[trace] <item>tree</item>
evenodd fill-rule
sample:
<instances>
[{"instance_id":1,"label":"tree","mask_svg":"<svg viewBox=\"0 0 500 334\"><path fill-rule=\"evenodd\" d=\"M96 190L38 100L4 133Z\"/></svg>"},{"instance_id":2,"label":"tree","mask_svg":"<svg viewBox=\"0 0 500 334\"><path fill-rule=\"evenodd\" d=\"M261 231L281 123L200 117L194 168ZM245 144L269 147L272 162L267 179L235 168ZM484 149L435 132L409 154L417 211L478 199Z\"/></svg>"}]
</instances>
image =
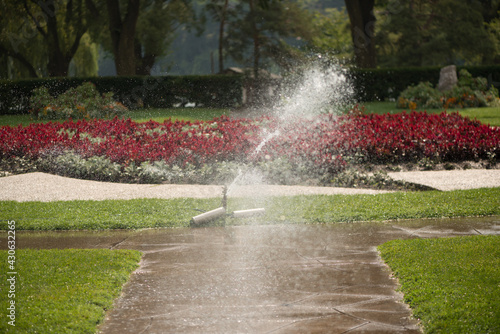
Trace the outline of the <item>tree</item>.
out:
<instances>
[{"instance_id":1,"label":"tree","mask_svg":"<svg viewBox=\"0 0 500 334\"><path fill-rule=\"evenodd\" d=\"M0 14L0 54L5 61L6 66L4 72L5 77L37 77L41 75L41 71L37 71L37 69L46 67L47 57L45 50L39 47L43 45L43 41L35 27L33 22L27 17L25 10L21 2L15 2L2 0L0 3L3 10Z\"/></svg>"},{"instance_id":2,"label":"tree","mask_svg":"<svg viewBox=\"0 0 500 334\"><path fill-rule=\"evenodd\" d=\"M192 24L194 20L194 13L187 0L107 0L107 4L109 23L109 32L103 34L99 31L96 36L107 50L111 51L114 56L116 71L117 75L149 75L158 57L165 55L168 47L173 42L175 30L183 23Z\"/></svg>"},{"instance_id":3,"label":"tree","mask_svg":"<svg viewBox=\"0 0 500 334\"><path fill-rule=\"evenodd\" d=\"M82 36L80 41L80 45L72 60L70 64L69 70L69 74L78 77L89 77L98 75L98 45L93 41L88 33L87 33Z\"/></svg>"},{"instance_id":4,"label":"tree","mask_svg":"<svg viewBox=\"0 0 500 334\"><path fill-rule=\"evenodd\" d=\"M311 49L315 52L338 58L347 63L351 62L354 58L354 50L350 30L349 18L345 10L341 10L334 8L327 8L323 11L314 11L314 17L313 21L314 31L310 44Z\"/></svg>"},{"instance_id":5,"label":"tree","mask_svg":"<svg viewBox=\"0 0 500 334\"><path fill-rule=\"evenodd\" d=\"M374 41L376 19L373 11L374 9L374 0L348 0L344 2L349 16L352 40L354 49L355 59L357 65L362 68L374 68L376 65L376 57Z\"/></svg>"},{"instance_id":6,"label":"tree","mask_svg":"<svg viewBox=\"0 0 500 334\"><path fill-rule=\"evenodd\" d=\"M229 0L211 0L206 7L208 11L212 14L213 19L219 22L218 37L218 62L219 72L222 72L224 69L224 50L225 28L227 19L230 14L229 5Z\"/></svg>"},{"instance_id":7,"label":"tree","mask_svg":"<svg viewBox=\"0 0 500 334\"><path fill-rule=\"evenodd\" d=\"M117 75L133 75L136 73L135 50L135 37L137 21L139 17L140 0L127 0L126 6L120 7L120 0L107 0L106 2L108 13L109 25L109 29L111 40Z\"/></svg>"},{"instance_id":8,"label":"tree","mask_svg":"<svg viewBox=\"0 0 500 334\"><path fill-rule=\"evenodd\" d=\"M484 19L484 22L488 24L492 21L496 19L500 18L500 0L476 0L479 1L482 7L482 15Z\"/></svg>"},{"instance_id":9,"label":"tree","mask_svg":"<svg viewBox=\"0 0 500 334\"><path fill-rule=\"evenodd\" d=\"M229 55L235 60L252 68L252 72L255 78L259 77L260 69L268 67L272 64L283 64L288 61L286 58L294 55L294 50L298 47L307 43L312 37L312 14L298 3L288 0L281 1L273 0L268 1L266 6L261 5L257 0L249 0L239 3L236 9L238 16L230 22L226 41Z\"/></svg>"},{"instance_id":10,"label":"tree","mask_svg":"<svg viewBox=\"0 0 500 334\"><path fill-rule=\"evenodd\" d=\"M488 64L492 63L497 52L497 44L493 35L484 24L483 9L480 1L434 0L415 0L405 3L394 0L383 3L386 6L379 11L380 23L380 28L377 34L377 42L380 62L387 66L424 66L458 64Z\"/></svg>"},{"instance_id":11,"label":"tree","mask_svg":"<svg viewBox=\"0 0 500 334\"><path fill-rule=\"evenodd\" d=\"M183 23L192 24L194 16L194 12L187 2L183 0L172 0L168 1L160 0L154 0L150 1L143 1L140 12L137 24L135 42L135 52L136 74L141 75L149 75L154 65L157 58L166 54L168 48L173 41L177 28Z\"/></svg>"},{"instance_id":12,"label":"tree","mask_svg":"<svg viewBox=\"0 0 500 334\"><path fill-rule=\"evenodd\" d=\"M11 1L2 1L3 13L1 19L2 32L2 37L0 41L0 53L8 56L14 59L28 71L29 75L34 77L44 74L39 72L33 64L40 59L37 53L44 54L48 76L67 76L69 65L80 44L80 40L87 31L91 25L98 24L100 16L98 7L90 0L73 0L63 1L51 0L45 1L25 0L15 2Z\"/></svg>"}]
</instances>

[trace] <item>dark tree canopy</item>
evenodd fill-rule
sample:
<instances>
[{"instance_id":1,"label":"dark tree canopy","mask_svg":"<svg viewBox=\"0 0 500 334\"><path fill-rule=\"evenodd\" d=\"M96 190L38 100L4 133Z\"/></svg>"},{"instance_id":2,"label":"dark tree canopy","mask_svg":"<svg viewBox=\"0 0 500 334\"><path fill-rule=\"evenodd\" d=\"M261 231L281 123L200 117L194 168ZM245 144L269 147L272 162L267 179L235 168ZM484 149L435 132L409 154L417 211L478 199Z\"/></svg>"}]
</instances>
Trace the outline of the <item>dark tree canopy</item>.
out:
<instances>
[{"instance_id":1,"label":"dark tree canopy","mask_svg":"<svg viewBox=\"0 0 500 334\"><path fill-rule=\"evenodd\" d=\"M362 68L374 68L376 65L376 58L374 41L375 31L375 25L376 19L374 13L374 0L346 0L345 3L347 11L348 12L351 26L351 33L354 49L356 64Z\"/></svg>"},{"instance_id":2,"label":"dark tree canopy","mask_svg":"<svg viewBox=\"0 0 500 334\"><path fill-rule=\"evenodd\" d=\"M81 38L89 29L93 25L98 23L100 19L100 11L91 0L45 1L24 0L22 1L2 1L2 7L3 13L0 19L1 28L7 30L0 40L0 53L11 57L17 61L28 71L30 76L36 77L42 74L37 71L37 61L41 57L37 53L42 52L46 62L47 75L52 76L64 76L68 74L69 65L79 46ZM39 49L44 46L44 51Z\"/></svg>"},{"instance_id":3,"label":"dark tree canopy","mask_svg":"<svg viewBox=\"0 0 500 334\"><path fill-rule=\"evenodd\" d=\"M458 64L500 64L500 0L297 0L207 0L202 1L180 0L0 0L0 76L11 78L76 75L97 75L99 49L112 54L117 75L149 75L152 69L169 70L172 63L181 64L192 74L203 72L205 64L218 55L219 72L223 70L226 63L251 69L255 78L265 69L288 69L315 52L338 58L344 57L347 64L354 64L361 68ZM202 42L185 33L194 29L199 33L205 28ZM174 59L166 57L174 51L172 45L181 50ZM185 39L185 44L174 40L177 32ZM209 26L205 25L208 16Z\"/></svg>"},{"instance_id":4,"label":"dark tree canopy","mask_svg":"<svg viewBox=\"0 0 500 334\"><path fill-rule=\"evenodd\" d=\"M378 54L381 64L388 66L423 66L457 64L491 64L498 53L494 36L488 30L484 23L484 16L485 10L480 1L434 0L415 0L403 3L394 0L389 2L382 13L377 36Z\"/></svg>"}]
</instances>

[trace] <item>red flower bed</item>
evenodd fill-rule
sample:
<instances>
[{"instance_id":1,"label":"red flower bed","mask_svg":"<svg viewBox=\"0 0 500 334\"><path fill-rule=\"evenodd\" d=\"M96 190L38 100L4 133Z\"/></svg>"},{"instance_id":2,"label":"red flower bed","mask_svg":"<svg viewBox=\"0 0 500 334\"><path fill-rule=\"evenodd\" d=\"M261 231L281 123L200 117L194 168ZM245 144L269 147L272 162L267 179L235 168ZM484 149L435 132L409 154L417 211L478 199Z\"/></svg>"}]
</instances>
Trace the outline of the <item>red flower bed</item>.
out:
<instances>
[{"instance_id":1,"label":"red flower bed","mask_svg":"<svg viewBox=\"0 0 500 334\"><path fill-rule=\"evenodd\" d=\"M339 157L357 157L362 160L374 163L405 162L411 161L415 162L423 158L438 159L442 161L460 161L480 159L487 159L494 153L498 158L500 151L500 128L493 128L476 121L461 117L458 113L448 114L430 114L413 112L407 113L379 115L375 114L363 115L347 115L336 117L328 115L320 116L312 120L297 122L283 131L284 135L271 141L264 150L264 154L274 157L282 155L294 159L304 158L315 161L319 164L328 164L332 162L338 162Z\"/></svg>"},{"instance_id":2,"label":"red flower bed","mask_svg":"<svg viewBox=\"0 0 500 334\"><path fill-rule=\"evenodd\" d=\"M270 160L282 157L293 163L315 168L320 167L322 172L334 172L342 168L347 157L360 156L362 160L377 163L416 161L423 158L437 158L443 161L458 161L489 158L494 155L500 157L500 128L493 128L462 117L458 113L434 115L413 112L390 115L345 115L337 117L329 115L318 116L313 119L290 122L280 127L278 135L270 138L258 154L253 154L260 142L264 126L270 134L278 128L278 122L271 118L262 118L256 121L231 119L223 117L207 122L156 122L138 123L128 120L69 121L62 123L32 124L26 127L0 127L0 158L23 157L34 160L47 155L56 155L66 151L74 151L83 157L104 156L115 162L125 165L147 161L164 161L170 164L182 165L189 163L196 165L220 161L233 161L250 162Z\"/></svg>"},{"instance_id":3,"label":"red flower bed","mask_svg":"<svg viewBox=\"0 0 500 334\"><path fill-rule=\"evenodd\" d=\"M174 122L166 121L162 124L155 122L137 123L130 120L102 120L90 121L80 120L76 122L70 121L62 123L32 124L26 127L1 127L0 132L0 158L6 158L20 156L32 159L36 159L47 154L56 154L69 150L75 151L83 157L98 156L108 157L112 161L127 165L131 162L140 163L144 161L152 161L163 160L171 164L183 164L187 163L200 164L214 161L227 160L232 160L244 157L254 144L255 137L247 134L258 132L257 126L236 121L230 120L225 116L210 122Z\"/></svg>"}]
</instances>

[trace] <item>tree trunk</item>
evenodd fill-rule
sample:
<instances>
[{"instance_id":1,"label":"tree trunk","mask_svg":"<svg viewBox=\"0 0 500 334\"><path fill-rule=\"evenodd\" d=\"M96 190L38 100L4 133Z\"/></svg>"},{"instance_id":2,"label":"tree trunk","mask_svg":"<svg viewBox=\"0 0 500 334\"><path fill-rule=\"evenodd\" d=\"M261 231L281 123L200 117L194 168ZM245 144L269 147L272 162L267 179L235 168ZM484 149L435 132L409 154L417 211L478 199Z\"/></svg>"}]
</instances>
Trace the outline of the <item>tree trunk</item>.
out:
<instances>
[{"instance_id":1,"label":"tree trunk","mask_svg":"<svg viewBox=\"0 0 500 334\"><path fill-rule=\"evenodd\" d=\"M257 80L258 78L259 67L260 49L259 31L258 30L256 20L256 15L255 11L254 0L249 0L250 11L251 19L252 30L253 48L253 65L254 79Z\"/></svg>"},{"instance_id":2,"label":"tree trunk","mask_svg":"<svg viewBox=\"0 0 500 334\"><path fill-rule=\"evenodd\" d=\"M42 27L40 23L29 9L27 2L23 2L25 10L46 42L48 47L48 61L47 68L49 77L65 77L68 73L70 63L78 48L81 38L87 29L87 26L82 24L83 10L81 6L77 7L78 11L74 14L72 6L67 7L66 18L67 21L77 18L77 22L75 22L76 32L75 39L71 47L65 50L61 49L57 17L56 12L56 8L53 1L37 1L38 5L46 17L46 32ZM16 58L24 63L22 58L16 57ZM68 5L72 5L71 1ZM91 3L91 1L86 2Z\"/></svg>"},{"instance_id":3,"label":"tree trunk","mask_svg":"<svg viewBox=\"0 0 500 334\"><path fill-rule=\"evenodd\" d=\"M219 35L219 53L218 57L219 69L219 74L220 72L221 74L224 69L223 58L223 49L224 29L228 4L228 0L225 0L222 10L220 18Z\"/></svg>"},{"instance_id":4,"label":"tree trunk","mask_svg":"<svg viewBox=\"0 0 500 334\"><path fill-rule=\"evenodd\" d=\"M154 65L156 59L156 55L146 52L143 56L142 53L142 46L138 40L136 40L135 43L135 51L136 69L136 73L134 74L141 75L149 75L151 74L151 70Z\"/></svg>"},{"instance_id":5,"label":"tree trunk","mask_svg":"<svg viewBox=\"0 0 500 334\"><path fill-rule=\"evenodd\" d=\"M345 3L348 13L350 21L352 39L354 48L356 64L361 68L374 68L376 65L376 57L373 37L376 18L373 13L374 0L347 0Z\"/></svg>"},{"instance_id":6,"label":"tree trunk","mask_svg":"<svg viewBox=\"0 0 500 334\"><path fill-rule=\"evenodd\" d=\"M58 24L55 15L47 17L47 39L49 48L47 69L50 77L64 77L68 75L69 65L79 46L81 39L87 28L82 26L78 26L78 30L72 45L67 51L63 51L60 46L60 42L58 30Z\"/></svg>"},{"instance_id":7,"label":"tree trunk","mask_svg":"<svg viewBox=\"0 0 500 334\"><path fill-rule=\"evenodd\" d=\"M49 60L47 66L48 73L49 77L64 77L68 75L69 63L70 65L71 57L69 60L61 54L58 54L54 52L50 52L49 55Z\"/></svg>"},{"instance_id":8,"label":"tree trunk","mask_svg":"<svg viewBox=\"0 0 500 334\"><path fill-rule=\"evenodd\" d=\"M135 48L134 48L136 25L139 14L140 0L128 0L127 11L122 21L120 8L118 0L107 0L107 4L109 20L109 26L113 48L113 50L117 75L135 75L136 73Z\"/></svg>"}]
</instances>

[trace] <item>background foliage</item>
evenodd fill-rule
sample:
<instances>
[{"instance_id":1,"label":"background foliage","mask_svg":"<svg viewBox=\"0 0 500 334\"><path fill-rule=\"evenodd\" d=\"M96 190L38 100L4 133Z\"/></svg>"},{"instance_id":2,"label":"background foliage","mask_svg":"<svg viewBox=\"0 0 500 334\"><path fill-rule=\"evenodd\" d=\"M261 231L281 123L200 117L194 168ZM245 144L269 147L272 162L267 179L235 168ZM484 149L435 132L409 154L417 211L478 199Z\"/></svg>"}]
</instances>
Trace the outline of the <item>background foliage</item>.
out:
<instances>
[{"instance_id":1,"label":"background foliage","mask_svg":"<svg viewBox=\"0 0 500 334\"><path fill-rule=\"evenodd\" d=\"M466 69L461 69L457 85L450 90L441 92L429 82L421 82L415 86L411 86L404 90L398 98L397 104L399 108L414 110L418 108L442 108L446 110L452 108L460 108L483 107L489 106L495 107L500 105L498 89L488 84L487 78L479 77L474 78Z\"/></svg>"},{"instance_id":2,"label":"background foliage","mask_svg":"<svg viewBox=\"0 0 500 334\"><path fill-rule=\"evenodd\" d=\"M12 79L28 77L109 74L130 75L164 74L168 71L174 74L207 74L221 71L215 65L215 58L223 61L224 67L233 66L263 68L276 72L285 72L303 60L304 55L319 52L349 64L358 64L360 49L375 49L369 64L382 67L464 65L491 65L499 63L500 20L499 15L500 1L420 0L413 1L391 0L364 1L350 0L346 11L344 0L292 0L288 1L264 0L195 0L191 1L171 0L117 0L105 2L88 0L52 1L16 1L2 0L1 5L7 15L0 16L0 65L0 77ZM354 18L361 16L369 18L359 23ZM115 66L112 70L104 67Z\"/></svg>"},{"instance_id":3,"label":"background foliage","mask_svg":"<svg viewBox=\"0 0 500 334\"><path fill-rule=\"evenodd\" d=\"M108 77L86 78L56 78L21 80L6 80L0 81L0 113L5 114L27 113L30 109L30 100L33 90L39 87L46 87L52 96L56 97L71 88L77 87L85 82L92 82L100 94L112 92L115 100L130 108L144 107L161 108L166 108L178 105L183 105L189 102L208 107L223 107L240 105L242 96L241 76L165 76L161 77L145 76L134 76L132 77Z\"/></svg>"}]
</instances>

